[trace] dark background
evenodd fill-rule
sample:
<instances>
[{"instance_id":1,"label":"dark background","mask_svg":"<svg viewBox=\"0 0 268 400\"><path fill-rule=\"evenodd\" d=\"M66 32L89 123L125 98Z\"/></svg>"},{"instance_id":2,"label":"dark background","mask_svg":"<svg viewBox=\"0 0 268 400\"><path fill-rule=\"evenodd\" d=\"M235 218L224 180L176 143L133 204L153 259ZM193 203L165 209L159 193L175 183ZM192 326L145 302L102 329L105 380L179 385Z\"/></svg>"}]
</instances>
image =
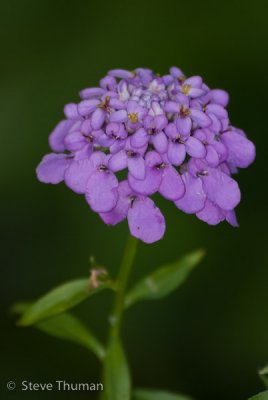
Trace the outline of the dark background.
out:
<instances>
[{"instance_id":1,"label":"dark background","mask_svg":"<svg viewBox=\"0 0 268 400\"><path fill-rule=\"evenodd\" d=\"M168 202L160 201L159 205L167 219L167 232L163 241L150 246L141 244L132 277L133 281L160 265L196 248L203 247L207 250L206 258L180 290L163 301L142 303L129 311L124 324L124 341L136 386L156 387L185 392L200 400L243 400L262 389L256 371L268 362L267 173L267 62L267 16L266 1L151 1L112 1L10 0L1 2L0 24L1 46L0 81L1 139L1 257L2 261L1 276L2 317L1 322L1 390L5 399L48 398L48 393L8 392L5 386L7 381L53 382L58 378L73 382L99 381L99 366L93 355L82 348L46 336L32 329L17 328L8 314L9 306L16 301L33 299L61 282L88 274L89 267L88 258L92 254L115 276L127 233L126 222L114 228L107 228L89 208L83 198L74 194L63 185L52 186L40 184L35 178L35 167L48 150L47 135L62 116L62 108L66 102L78 100L77 93L82 87L95 86L108 69L119 68L149 67L162 74L172 65L180 66L187 75L200 74L209 86L225 88L231 95L229 110L233 124L244 129L257 146L257 161L247 170L241 170L238 179L243 196L238 211L240 229L234 229L225 223L212 228L193 216L185 215ZM104 339L112 296L102 294L78 307L77 313ZM90 393L49 393L51 399L76 398L95 398Z\"/></svg>"}]
</instances>

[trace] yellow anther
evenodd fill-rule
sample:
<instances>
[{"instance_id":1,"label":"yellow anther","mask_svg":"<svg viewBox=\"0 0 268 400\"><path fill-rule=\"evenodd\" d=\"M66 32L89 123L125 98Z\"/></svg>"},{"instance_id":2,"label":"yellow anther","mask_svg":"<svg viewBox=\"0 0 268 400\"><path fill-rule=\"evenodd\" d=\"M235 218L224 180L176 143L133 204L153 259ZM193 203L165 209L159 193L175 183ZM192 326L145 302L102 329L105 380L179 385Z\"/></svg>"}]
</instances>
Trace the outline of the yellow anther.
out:
<instances>
[{"instance_id":1,"label":"yellow anther","mask_svg":"<svg viewBox=\"0 0 268 400\"><path fill-rule=\"evenodd\" d=\"M184 84L182 87L182 92L187 95L189 92L191 88L192 87L188 84Z\"/></svg>"},{"instance_id":2,"label":"yellow anther","mask_svg":"<svg viewBox=\"0 0 268 400\"><path fill-rule=\"evenodd\" d=\"M128 117L130 121L130 122L134 124L138 122L138 117L137 113L130 113L129 112Z\"/></svg>"}]
</instances>

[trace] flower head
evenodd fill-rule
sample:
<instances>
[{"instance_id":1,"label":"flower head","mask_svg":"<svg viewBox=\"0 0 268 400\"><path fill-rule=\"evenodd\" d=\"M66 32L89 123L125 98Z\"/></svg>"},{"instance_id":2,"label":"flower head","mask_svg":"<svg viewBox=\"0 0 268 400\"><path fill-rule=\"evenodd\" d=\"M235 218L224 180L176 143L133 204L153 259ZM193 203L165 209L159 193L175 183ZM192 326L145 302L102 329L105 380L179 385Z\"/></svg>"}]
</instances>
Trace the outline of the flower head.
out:
<instances>
[{"instance_id":1,"label":"flower head","mask_svg":"<svg viewBox=\"0 0 268 400\"><path fill-rule=\"evenodd\" d=\"M91 209L97 213L106 224L114 225L127 218L131 234L147 243L155 242L163 237L165 230L165 220L161 212L154 203L150 196L158 192L185 213L194 214L200 219L212 225L224 220L234 226L238 226L234 210L240 201L240 191L237 183L232 176L239 168L245 168L255 160L255 145L248 140L244 132L231 126L226 108L230 97L224 90L210 89L199 76L186 77L179 68L172 67L167 75L160 77L148 69L139 68L132 72L121 69L111 70L100 82L99 87L87 88L80 92L81 102L67 104L64 108L65 119L58 124L49 137L49 142L52 152L44 157L37 168L38 179L42 182L56 184L62 181L76 193L83 194Z\"/></svg>"}]
</instances>

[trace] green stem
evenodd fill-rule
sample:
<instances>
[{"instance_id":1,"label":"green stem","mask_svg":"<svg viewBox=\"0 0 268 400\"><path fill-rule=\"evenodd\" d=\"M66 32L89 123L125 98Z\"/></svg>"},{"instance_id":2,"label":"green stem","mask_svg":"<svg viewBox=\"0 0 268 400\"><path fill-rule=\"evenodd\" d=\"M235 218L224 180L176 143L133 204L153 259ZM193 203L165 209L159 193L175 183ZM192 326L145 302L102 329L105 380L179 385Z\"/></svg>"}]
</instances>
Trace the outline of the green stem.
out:
<instances>
[{"instance_id":1,"label":"green stem","mask_svg":"<svg viewBox=\"0 0 268 400\"><path fill-rule=\"evenodd\" d=\"M120 267L116 283L117 288L116 293L114 304L112 312L110 319L110 328L108 342L108 347L106 350L106 355L109 350L109 347L113 340L119 338L122 323L124 308L125 295L130 274L136 252L137 248L138 240L131 236L129 236L126 245ZM100 400L107 400L107 396L104 390L100 395ZM104 372L106 360L104 357L103 374L103 382L104 380Z\"/></svg>"},{"instance_id":2,"label":"green stem","mask_svg":"<svg viewBox=\"0 0 268 400\"><path fill-rule=\"evenodd\" d=\"M121 264L118 275L117 282L117 290L115 299L114 306L110 321L111 321L111 325L109 337L111 339L119 336L122 323L123 316L125 295L128 281L133 263L135 256L137 248L138 240L131 236L129 236L127 242Z\"/></svg>"}]
</instances>

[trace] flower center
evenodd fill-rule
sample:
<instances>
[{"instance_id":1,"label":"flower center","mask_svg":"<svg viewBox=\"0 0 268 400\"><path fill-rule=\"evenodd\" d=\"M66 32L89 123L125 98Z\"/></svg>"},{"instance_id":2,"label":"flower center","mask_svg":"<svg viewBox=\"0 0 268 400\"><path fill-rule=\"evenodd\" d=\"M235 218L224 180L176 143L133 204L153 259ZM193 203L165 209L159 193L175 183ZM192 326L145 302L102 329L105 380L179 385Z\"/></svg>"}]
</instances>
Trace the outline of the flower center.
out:
<instances>
[{"instance_id":1,"label":"flower center","mask_svg":"<svg viewBox=\"0 0 268 400\"><path fill-rule=\"evenodd\" d=\"M101 164L98 168L98 169L100 172L104 172L108 170L107 166L106 166L103 164Z\"/></svg>"},{"instance_id":2,"label":"flower center","mask_svg":"<svg viewBox=\"0 0 268 400\"><path fill-rule=\"evenodd\" d=\"M182 75L178 77L178 81L181 83L182 83L186 80L185 79Z\"/></svg>"},{"instance_id":3,"label":"flower center","mask_svg":"<svg viewBox=\"0 0 268 400\"><path fill-rule=\"evenodd\" d=\"M201 171L196 174L198 176L196 177L208 176L208 171L204 170L202 171Z\"/></svg>"},{"instance_id":4,"label":"flower center","mask_svg":"<svg viewBox=\"0 0 268 400\"><path fill-rule=\"evenodd\" d=\"M109 106L110 96L106 96L104 100L100 103L99 103L97 107L102 109L107 112L109 111Z\"/></svg>"},{"instance_id":5,"label":"flower center","mask_svg":"<svg viewBox=\"0 0 268 400\"><path fill-rule=\"evenodd\" d=\"M186 95L188 94L191 88L192 87L188 84L184 84L182 87L182 93Z\"/></svg>"},{"instance_id":6,"label":"flower center","mask_svg":"<svg viewBox=\"0 0 268 400\"><path fill-rule=\"evenodd\" d=\"M174 142L172 143L176 143L185 144L185 141L179 133L172 141Z\"/></svg>"},{"instance_id":7,"label":"flower center","mask_svg":"<svg viewBox=\"0 0 268 400\"><path fill-rule=\"evenodd\" d=\"M111 138L115 140L119 140L120 138L120 136L119 136L114 133L112 133L111 136Z\"/></svg>"},{"instance_id":8,"label":"flower center","mask_svg":"<svg viewBox=\"0 0 268 400\"><path fill-rule=\"evenodd\" d=\"M129 196L130 206L132 207L136 198L136 196L132 194L132 195Z\"/></svg>"},{"instance_id":9,"label":"flower center","mask_svg":"<svg viewBox=\"0 0 268 400\"><path fill-rule=\"evenodd\" d=\"M163 161L162 163L156 166L156 169L159 170L165 169L166 165Z\"/></svg>"},{"instance_id":10,"label":"flower center","mask_svg":"<svg viewBox=\"0 0 268 400\"><path fill-rule=\"evenodd\" d=\"M130 122L134 124L138 122L138 117L137 113L130 113L129 112L128 117L130 121Z\"/></svg>"},{"instance_id":11,"label":"flower center","mask_svg":"<svg viewBox=\"0 0 268 400\"><path fill-rule=\"evenodd\" d=\"M82 132L80 132L82 136L86 139L87 142L92 143L93 143L94 138L93 137L92 135L88 135Z\"/></svg>"},{"instance_id":12,"label":"flower center","mask_svg":"<svg viewBox=\"0 0 268 400\"><path fill-rule=\"evenodd\" d=\"M180 107L180 113L179 113L181 117L186 117L190 114L190 110L182 105Z\"/></svg>"},{"instance_id":13,"label":"flower center","mask_svg":"<svg viewBox=\"0 0 268 400\"><path fill-rule=\"evenodd\" d=\"M135 157L137 153L132 150L128 150L127 152L127 156L131 158Z\"/></svg>"}]
</instances>

